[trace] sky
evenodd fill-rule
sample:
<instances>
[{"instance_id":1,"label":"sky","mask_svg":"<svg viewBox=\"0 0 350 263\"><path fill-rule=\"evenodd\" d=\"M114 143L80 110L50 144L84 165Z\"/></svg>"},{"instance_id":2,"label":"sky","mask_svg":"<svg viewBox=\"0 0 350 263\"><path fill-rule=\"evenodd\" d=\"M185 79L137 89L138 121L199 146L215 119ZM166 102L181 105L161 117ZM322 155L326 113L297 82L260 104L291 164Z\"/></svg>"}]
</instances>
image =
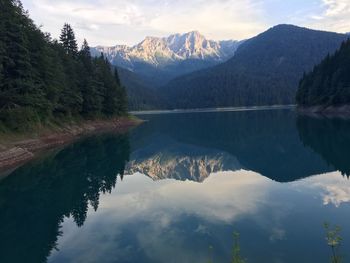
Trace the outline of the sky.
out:
<instances>
[{"instance_id":1,"label":"sky","mask_svg":"<svg viewBox=\"0 0 350 263\"><path fill-rule=\"evenodd\" d=\"M343 33L350 32L350 0L94 0L22 0L24 8L29 11L31 17L37 25L41 27L43 31L51 33L55 39L59 36L60 30L65 22L70 23L75 31L77 39L81 43L85 37L91 46L101 45L110 46L121 44L134 45L141 41L147 36L154 36L161 37L176 33L184 33L197 30L210 39L217 40L225 40L229 39L242 40L252 37L277 24L292 24L310 28Z\"/></svg>"}]
</instances>

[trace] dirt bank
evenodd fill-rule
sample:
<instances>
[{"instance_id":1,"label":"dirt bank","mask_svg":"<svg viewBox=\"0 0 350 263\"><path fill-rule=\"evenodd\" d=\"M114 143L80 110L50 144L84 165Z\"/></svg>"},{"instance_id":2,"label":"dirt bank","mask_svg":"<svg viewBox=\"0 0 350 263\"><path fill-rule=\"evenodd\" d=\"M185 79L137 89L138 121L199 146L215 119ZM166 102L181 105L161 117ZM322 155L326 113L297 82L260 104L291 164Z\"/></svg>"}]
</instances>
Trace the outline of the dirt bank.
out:
<instances>
[{"instance_id":1,"label":"dirt bank","mask_svg":"<svg viewBox=\"0 0 350 263\"><path fill-rule=\"evenodd\" d=\"M38 154L43 151L49 149L69 143L83 136L91 135L95 133L113 131L122 133L127 131L131 127L135 126L141 122L140 120L124 117L126 118L121 118L109 120L87 121L77 124L66 125L62 127L43 131L36 134L22 135L12 135L1 139L0 144L0 170L5 170L21 164L34 158Z\"/></svg>"}]
</instances>

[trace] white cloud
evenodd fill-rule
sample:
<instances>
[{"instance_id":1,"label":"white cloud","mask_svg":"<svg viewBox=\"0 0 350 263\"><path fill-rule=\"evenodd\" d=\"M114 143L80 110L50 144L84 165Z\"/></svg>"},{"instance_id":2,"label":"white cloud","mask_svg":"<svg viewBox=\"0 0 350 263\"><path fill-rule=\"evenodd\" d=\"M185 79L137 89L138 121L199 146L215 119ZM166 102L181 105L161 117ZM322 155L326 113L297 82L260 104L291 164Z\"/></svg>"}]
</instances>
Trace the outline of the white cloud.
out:
<instances>
[{"instance_id":1,"label":"white cloud","mask_svg":"<svg viewBox=\"0 0 350 263\"><path fill-rule=\"evenodd\" d=\"M177 4L167 8L158 16L151 20L150 25L152 27L162 31L184 32L192 30L198 30L212 38L217 39L231 38L240 39L250 37L266 28L266 24L262 23L263 17L262 6L257 1L245 0L226 1L222 0L211 1L195 0L190 2L190 4Z\"/></svg>"},{"instance_id":2,"label":"white cloud","mask_svg":"<svg viewBox=\"0 0 350 263\"><path fill-rule=\"evenodd\" d=\"M326 194L325 194L323 199L325 205L329 204L333 204L337 207L338 207L343 203L350 203L350 190L349 185L345 185L343 184L341 185L334 185L326 186L325 188Z\"/></svg>"},{"instance_id":3,"label":"white cloud","mask_svg":"<svg viewBox=\"0 0 350 263\"><path fill-rule=\"evenodd\" d=\"M315 189L322 199L324 205L333 205L338 208L342 204L350 203L350 180L342 176L340 172L332 172L334 173L329 173L316 176L308 178L301 182L292 183L297 186L304 185L311 189Z\"/></svg>"},{"instance_id":4,"label":"white cloud","mask_svg":"<svg viewBox=\"0 0 350 263\"><path fill-rule=\"evenodd\" d=\"M57 38L63 23L67 22L72 24L80 41L85 37L93 45L137 44L148 35L157 36L164 36L175 33L182 33L194 30L198 30L209 38L216 40L229 39L243 39L251 37L278 23L290 23L317 29L341 32L350 32L350 0L316 0L312 1L296 0L193 0L186 1L182 0L81 0L74 1L62 0L23 0L24 7L28 9L35 22L43 25L43 30L51 33Z\"/></svg>"},{"instance_id":5,"label":"white cloud","mask_svg":"<svg viewBox=\"0 0 350 263\"><path fill-rule=\"evenodd\" d=\"M213 39L241 39L253 36L266 28L264 21L262 5L260 0L203 0L181 1L153 0L102 0L98 1L84 0L74 1L61 0L57 1L45 0L24 0L24 5L29 11L35 22L44 25L43 29L53 33L54 38L58 36L60 27L66 22L71 23L76 30L78 36L84 36L94 44L113 44L122 43L134 44L142 39L147 35L163 36L168 34L198 30Z\"/></svg>"},{"instance_id":6,"label":"white cloud","mask_svg":"<svg viewBox=\"0 0 350 263\"><path fill-rule=\"evenodd\" d=\"M323 0L323 2L326 7L325 16L329 17L333 17L337 16L342 15L345 13L348 13L350 10L350 4L348 0Z\"/></svg>"},{"instance_id":7,"label":"white cloud","mask_svg":"<svg viewBox=\"0 0 350 263\"><path fill-rule=\"evenodd\" d=\"M53 251L50 262L68 261L71 257L77 262L95 262L97 258L103 258L107 262L115 262L116 257L122 261L130 258L139 249L155 262L165 262L174 251L182 251L172 256L173 262L199 262L206 261L190 245L194 236L208 240L215 240L218 245L224 236L221 231L216 231L215 226L226 226L235 227L243 222L248 222L252 232L246 229L241 235L251 235L258 237L255 241L264 243L268 240L272 243L287 239L293 241L296 235L301 234L299 241L303 242L300 226L308 225L312 219L313 231L309 231L315 238L319 238L318 233L315 229L322 225L322 221L329 216L329 209L318 210L321 203L339 206L350 201L350 181L342 176L340 172L336 172L318 175L287 184L280 184L253 172L243 170L234 172L221 172L213 174L202 183L198 183L191 181L179 181L166 179L159 181L153 181L149 178L140 174L126 175L122 183L117 185L117 189L110 195L101 196L98 212L89 210L87 220L82 228L76 227L72 220L65 220L62 228L63 234L58 241L60 251ZM125 247L125 236L130 243L130 247ZM261 232L255 229L264 231L263 239L258 238ZM317 213L318 220L315 221L314 213ZM196 218L192 222L189 218Z\"/></svg>"},{"instance_id":8,"label":"white cloud","mask_svg":"<svg viewBox=\"0 0 350 263\"><path fill-rule=\"evenodd\" d=\"M153 181L149 178L140 174L128 175L124 177L123 184L111 195L104 195L97 212L89 211L86 224L81 228L77 228L71 220L66 220L63 229L64 233L59 242L59 250L68 251L69 256L74 256L77 262L93 262L98 258L103 258L107 262L115 262L115 257L122 261L124 257L129 259L135 248L129 250L122 247L121 240L121 230L133 222L142 225L135 234L138 246L155 262L164 262L169 261L169 254L174 251L182 251L171 258L175 262L204 262L198 252L184 245L184 229L179 227L188 216L198 218L199 225L195 225L185 231L190 231L199 236L204 235L213 235L219 238L218 233L208 232L207 225L216 224L226 224L230 225L241 218L248 215L254 215L263 207L269 204L267 200L269 189L277 184L267 178L253 172L246 171L222 172L213 174L202 183L190 181L163 180L159 181ZM283 238L284 233L281 229L272 231L274 240ZM50 262L62 261L59 251L54 251ZM133 235L132 230L128 235ZM95 241L98 245L97 251ZM96 249L86 249L92 247Z\"/></svg>"},{"instance_id":9,"label":"white cloud","mask_svg":"<svg viewBox=\"0 0 350 263\"><path fill-rule=\"evenodd\" d=\"M350 0L321 0L320 5L321 13L317 14L310 15L311 21L310 26L321 29L326 30L345 33L350 31Z\"/></svg>"}]
</instances>

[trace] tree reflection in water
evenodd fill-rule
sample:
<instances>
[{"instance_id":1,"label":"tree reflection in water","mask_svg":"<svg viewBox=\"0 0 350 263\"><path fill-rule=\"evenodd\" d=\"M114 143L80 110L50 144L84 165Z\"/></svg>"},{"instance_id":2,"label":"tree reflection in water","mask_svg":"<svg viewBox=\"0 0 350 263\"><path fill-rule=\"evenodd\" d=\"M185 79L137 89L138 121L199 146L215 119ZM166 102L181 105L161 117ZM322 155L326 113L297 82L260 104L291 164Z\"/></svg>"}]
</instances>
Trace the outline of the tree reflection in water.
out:
<instances>
[{"instance_id":1,"label":"tree reflection in water","mask_svg":"<svg viewBox=\"0 0 350 263\"><path fill-rule=\"evenodd\" d=\"M311 149L322 157L326 163L332 166L343 174L349 178L350 174L350 121L348 120L337 118L329 119L320 117L318 118L303 116L299 116L297 119L297 126L300 138L303 144Z\"/></svg>"},{"instance_id":2,"label":"tree reflection in water","mask_svg":"<svg viewBox=\"0 0 350 263\"><path fill-rule=\"evenodd\" d=\"M116 186L117 178L122 179L126 162L129 158L129 140L128 135L103 135L89 138L72 145L53 155L44 159L33 162L18 169L0 183L0 231L1 235L0 248L1 262L21 262L34 263L45 262L53 249L57 247L57 239L61 235L60 228L65 217L72 217L78 226L82 226L86 219L89 204L96 210L98 209L100 193L109 193Z\"/></svg>"}]
</instances>

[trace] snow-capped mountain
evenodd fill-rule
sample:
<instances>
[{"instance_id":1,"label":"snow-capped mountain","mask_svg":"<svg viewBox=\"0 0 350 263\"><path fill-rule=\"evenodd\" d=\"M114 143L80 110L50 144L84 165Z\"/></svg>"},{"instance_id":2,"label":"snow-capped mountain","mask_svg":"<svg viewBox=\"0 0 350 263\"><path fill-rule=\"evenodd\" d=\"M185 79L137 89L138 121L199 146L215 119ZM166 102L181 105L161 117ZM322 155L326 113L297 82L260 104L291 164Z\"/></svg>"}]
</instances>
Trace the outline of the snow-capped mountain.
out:
<instances>
[{"instance_id":1,"label":"snow-capped mountain","mask_svg":"<svg viewBox=\"0 0 350 263\"><path fill-rule=\"evenodd\" d=\"M226 152L193 145L185 144L180 143L169 138L160 136L157 140L151 143L146 147L141 150L132 153L129 161L125 168L125 174L132 175L130 174L140 173L144 174L155 180L170 179L183 180L189 180L199 182L203 182L212 173L224 171L235 171L243 168L236 157Z\"/></svg>"},{"instance_id":2,"label":"snow-capped mountain","mask_svg":"<svg viewBox=\"0 0 350 263\"><path fill-rule=\"evenodd\" d=\"M126 68L134 71L135 63L146 63L156 67L163 67L173 63L179 62L190 59L193 60L207 60L220 62L232 57L240 43L239 41L230 40L226 41L218 41L208 40L196 30L185 34L175 34L168 37L161 38L153 37L147 37L140 43L132 47L123 45L119 45L112 47L105 47L99 46L93 49L93 54L98 55L102 52L109 59L112 64L126 67Z\"/></svg>"},{"instance_id":3,"label":"snow-capped mountain","mask_svg":"<svg viewBox=\"0 0 350 263\"><path fill-rule=\"evenodd\" d=\"M234 40L218 41L208 40L196 30L185 34L175 34L168 37L161 38L155 37L147 37L140 43L134 46L119 45L111 47L107 47L99 46L91 49L92 55L97 56L103 53L106 57L113 65L125 68L151 80L158 86L164 84L171 79L181 75L212 66L218 64L227 60L233 56L238 47L243 42Z\"/></svg>"}]
</instances>

